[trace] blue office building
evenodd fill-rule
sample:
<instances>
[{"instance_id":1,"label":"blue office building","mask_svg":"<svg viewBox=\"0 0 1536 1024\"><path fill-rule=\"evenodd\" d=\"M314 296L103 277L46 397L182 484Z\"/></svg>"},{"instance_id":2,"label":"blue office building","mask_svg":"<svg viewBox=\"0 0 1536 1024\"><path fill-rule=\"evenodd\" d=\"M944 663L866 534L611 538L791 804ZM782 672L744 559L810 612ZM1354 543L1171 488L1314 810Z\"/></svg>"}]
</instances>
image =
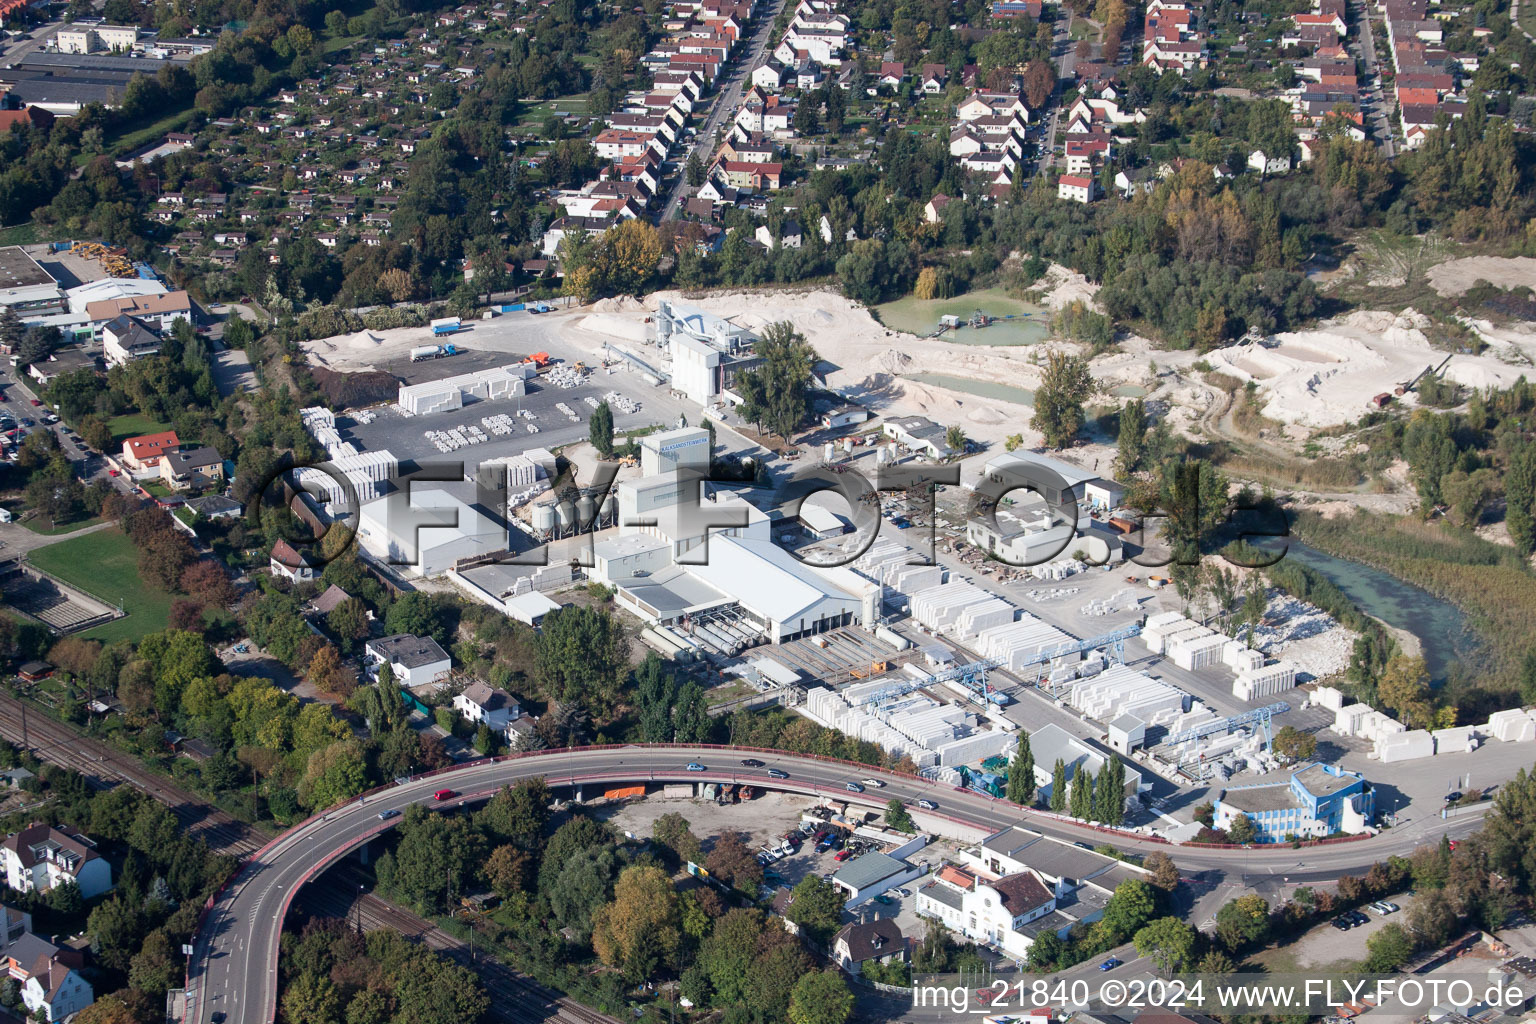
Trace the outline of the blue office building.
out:
<instances>
[{"instance_id":1,"label":"blue office building","mask_svg":"<svg viewBox=\"0 0 1536 1024\"><path fill-rule=\"evenodd\" d=\"M1261 842L1281 842L1292 838L1319 838L1338 833L1350 834L1363 831L1374 822L1374 791L1360 774L1333 766L1313 763L1290 770L1287 781L1226 788L1215 803L1215 827L1225 830L1238 815L1246 816L1253 824Z\"/></svg>"}]
</instances>

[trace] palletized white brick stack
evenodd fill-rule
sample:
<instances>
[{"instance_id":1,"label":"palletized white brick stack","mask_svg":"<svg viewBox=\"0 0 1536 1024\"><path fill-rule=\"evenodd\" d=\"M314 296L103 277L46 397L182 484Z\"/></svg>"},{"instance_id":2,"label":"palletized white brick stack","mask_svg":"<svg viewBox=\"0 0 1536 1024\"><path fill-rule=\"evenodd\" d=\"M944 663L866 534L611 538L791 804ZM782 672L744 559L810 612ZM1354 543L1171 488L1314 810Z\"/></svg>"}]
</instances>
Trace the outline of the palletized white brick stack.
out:
<instances>
[{"instance_id":1,"label":"palletized white brick stack","mask_svg":"<svg viewBox=\"0 0 1536 1024\"><path fill-rule=\"evenodd\" d=\"M1332 710L1336 712L1344 706L1346 697L1343 692L1335 687L1327 686L1318 686L1311 693L1311 703L1318 706Z\"/></svg>"},{"instance_id":2,"label":"palletized white brick stack","mask_svg":"<svg viewBox=\"0 0 1536 1024\"><path fill-rule=\"evenodd\" d=\"M1180 613L1170 611L1155 614L1148 617L1139 637L1152 654L1163 654L1165 649L1165 640L1170 631L1177 632L1194 624Z\"/></svg>"},{"instance_id":3,"label":"palletized white brick stack","mask_svg":"<svg viewBox=\"0 0 1536 1024\"><path fill-rule=\"evenodd\" d=\"M1476 727L1469 725L1436 730L1432 734L1435 745L1436 755L1466 752L1476 748Z\"/></svg>"},{"instance_id":4,"label":"palletized white brick stack","mask_svg":"<svg viewBox=\"0 0 1536 1024\"><path fill-rule=\"evenodd\" d=\"M1233 685L1233 694L1241 700L1253 700L1282 692L1295 687L1295 667L1284 662L1279 662L1274 665L1256 668L1239 674Z\"/></svg>"},{"instance_id":5,"label":"palletized white brick stack","mask_svg":"<svg viewBox=\"0 0 1536 1024\"><path fill-rule=\"evenodd\" d=\"M1222 648L1222 661L1237 674L1247 671L1263 666L1264 655L1258 651L1247 647L1241 640L1228 640Z\"/></svg>"},{"instance_id":6,"label":"palletized white brick stack","mask_svg":"<svg viewBox=\"0 0 1536 1024\"><path fill-rule=\"evenodd\" d=\"M1026 614L1017 621L985 630L980 635L976 646L982 657L996 661L1009 671L1021 671L1025 660L1036 655L1043 649L1054 648L1070 639L1066 633L1032 616Z\"/></svg>"},{"instance_id":7,"label":"palletized white brick stack","mask_svg":"<svg viewBox=\"0 0 1536 1024\"><path fill-rule=\"evenodd\" d=\"M1220 663L1223 648L1228 639L1222 635L1206 630L1201 634L1191 635L1186 638L1182 635L1168 644L1168 654L1175 664L1187 670L1197 670L1211 667Z\"/></svg>"},{"instance_id":8,"label":"palletized white brick stack","mask_svg":"<svg viewBox=\"0 0 1536 1024\"><path fill-rule=\"evenodd\" d=\"M926 589L913 595L911 599L911 613L916 620L930 630L942 630L950 628L964 608L994 599L991 594L964 580L952 580L939 586Z\"/></svg>"},{"instance_id":9,"label":"palletized white brick stack","mask_svg":"<svg viewBox=\"0 0 1536 1024\"><path fill-rule=\"evenodd\" d=\"M1424 730L1410 730L1382 737L1376 741L1375 750L1378 759L1383 763L1393 763L1432 756L1435 752L1434 740L1430 733Z\"/></svg>"},{"instance_id":10,"label":"palletized white brick stack","mask_svg":"<svg viewBox=\"0 0 1536 1024\"><path fill-rule=\"evenodd\" d=\"M1148 724L1162 725L1177 718L1182 713L1187 696L1183 691L1134 669L1116 665L1090 679L1073 682L1067 698L1070 705L1087 716L1107 723L1120 715L1130 713Z\"/></svg>"},{"instance_id":11,"label":"palletized white brick stack","mask_svg":"<svg viewBox=\"0 0 1536 1024\"><path fill-rule=\"evenodd\" d=\"M1017 741L1012 734L1000 730L977 732L967 736L957 738L936 748L938 765L956 765L974 763L996 755L1007 753L1013 750Z\"/></svg>"},{"instance_id":12,"label":"palletized white brick stack","mask_svg":"<svg viewBox=\"0 0 1536 1024\"><path fill-rule=\"evenodd\" d=\"M954 628L954 638L963 641L969 641L985 630L1011 623L1018 611L1014 605L1000 598L994 598L964 608L957 619Z\"/></svg>"},{"instance_id":13,"label":"palletized white brick stack","mask_svg":"<svg viewBox=\"0 0 1536 1024\"><path fill-rule=\"evenodd\" d=\"M1531 711L1524 709L1509 709L1496 712L1490 715L1487 725L1488 731L1494 738L1504 742L1529 742L1536 739L1536 720Z\"/></svg>"}]
</instances>

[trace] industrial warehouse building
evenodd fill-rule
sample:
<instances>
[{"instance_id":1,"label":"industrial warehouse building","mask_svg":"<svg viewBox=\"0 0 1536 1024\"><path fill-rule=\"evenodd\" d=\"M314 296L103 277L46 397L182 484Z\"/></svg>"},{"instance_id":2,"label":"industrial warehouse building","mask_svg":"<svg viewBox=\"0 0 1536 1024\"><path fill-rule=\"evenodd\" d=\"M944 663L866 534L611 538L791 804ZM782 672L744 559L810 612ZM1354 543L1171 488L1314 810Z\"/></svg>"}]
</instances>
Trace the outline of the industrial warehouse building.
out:
<instances>
[{"instance_id":1,"label":"industrial warehouse building","mask_svg":"<svg viewBox=\"0 0 1536 1024\"><path fill-rule=\"evenodd\" d=\"M363 504L359 516L357 539L368 554L408 575L433 576L446 572L459 562L506 552L509 546L509 526L499 512L479 504L477 490L471 482L418 483L408 491L400 490Z\"/></svg>"},{"instance_id":2,"label":"industrial warehouse building","mask_svg":"<svg viewBox=\"0 0 1536 1024\"><path fill-rule=\"evenodd\" d=\"M1261 842L1282 842L1293 836L1301 839L1318 838L1339 833L1353 834L1363 831L1374 822L1374 792L1360 774L1336 766L1314 763L1291 769L1287 781L1227 788L1214 803L1214 826L1225 830L1237 816L1245 816L1253 823Z\"/></svg>"},{"instance_id":3,"label":"industrial warehouse building","mask_svg":"<svg viewBox=\"0 0 1536 1024\"><path fill-rule=\"evenodd\" d=\"M737 374L761 363L754 351L758 338L752 331L699 308L662 300L654 319L657 345L669 353L671 361L671 385L689 400L706 407L716 403L731 387Z\"/></svg>"},{"instance_id":4,"label":"industrial warehouse building","mask_svg":"<svg viewBox=\"0 0 1536 1024\"><path fill-rule=\"evenodd\" d=\"M397 402L402 411L411 415L418 415L457 410L463 407L467 400L488 400L515 397L525 393L526 381L537 372L532 365L524 363L492 368L418 384L400 386Z\"/></svg>"},{"instance_id":5,"label":"industrial warehouse building","mask_svg":"<svg viewBox=\"0 0 1536 1024\"><path fill-rule=\"evenodd\" d=\"M873 624L878 618L881 586L848 569L812 567L770 541L770 517L731 490L666 472L622 483L617 488L619 534L594 544L593 577L616 588L615 601L649 623L681 626L685 632L702 633L714 647L733 652L757 642L777 643L854 624ZM700 501L687 501L689 487L698 490Z\"/></svg>"}]
</instances>

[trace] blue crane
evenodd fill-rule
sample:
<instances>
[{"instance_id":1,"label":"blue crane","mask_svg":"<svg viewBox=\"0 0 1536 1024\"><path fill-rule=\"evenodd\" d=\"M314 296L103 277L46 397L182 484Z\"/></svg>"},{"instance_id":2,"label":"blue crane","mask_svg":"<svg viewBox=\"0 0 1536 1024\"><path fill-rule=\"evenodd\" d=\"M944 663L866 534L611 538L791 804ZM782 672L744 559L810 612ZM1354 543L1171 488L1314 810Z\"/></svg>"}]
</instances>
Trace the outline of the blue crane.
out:
<instances>
[{"instance_id":1,"label":"blue crane","mask_svg":"<svg viewBox=\"0 0 1536 1024\"><path fill-rule=\"evenodd\" d=\"M1256 724L1264 736L1266 749L1272 745L1272 718L1291 709L1285 701L1276 703L1223 719L1215 719L1169 737L1163 742L1169 745L1176 745L1200 739L1216 733L1229 733L1240 727Z\"/></svg>"}]
</instances>

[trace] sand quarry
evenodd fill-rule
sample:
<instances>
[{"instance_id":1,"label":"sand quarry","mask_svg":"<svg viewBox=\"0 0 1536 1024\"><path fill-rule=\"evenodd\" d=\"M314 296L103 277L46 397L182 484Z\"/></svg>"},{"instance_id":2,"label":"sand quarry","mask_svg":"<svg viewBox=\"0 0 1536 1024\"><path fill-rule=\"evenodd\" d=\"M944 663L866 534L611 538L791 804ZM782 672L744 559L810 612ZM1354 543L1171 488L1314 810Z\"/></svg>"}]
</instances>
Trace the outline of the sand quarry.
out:
<instances>
[{"instance_id":1,"label":"sand quarry","mask_svg":"<svg viewBox=\"0 0 1536 1024\"><path fill-rule=\"evenodd\" d=\"M665 361L649 340L648 316L663 298L695 305L754 329L782 319L792 322L822 356L829 386L885 416L922 415L944 425L957 424L976 441L998 445L1011 434L1022 434L1028 446L1042 440L1028 425L1032 410L1028 405L914 381L908 377L926 372L1032 390L1040 383L1040 366L1051 347L1077 348L1059 341L1023 346L984 346L924 338L887 328L865 307L828 288L808 291L716 292L695 299L673 291L602 300L588 307L552 312L532 322L515 315L476 322L461 340L471 350L524 353L543 344L529 334L533 327L558 356L567 345L575 358L599 357L606 341L631 349L648 361ZM1306 331L1289 332L1206 354L1211 368L1258 386L1266 417L1288 424L1287 436L1299 442L1312 430L1353 422L1369 411L1372 397L1408 381L1447 356L1426 338L1427 318L1409 308L1400 313L1361 310ZM1096 402L1115 405L1107 390L1127 384L1145 387L1176 430L1197 432L1206 413L1224 400L1192 367L1202 358L1198 353L1165 351L1134 334L1090 364L1106 392ZM1485 321L1468 321L1489 347L1480 355L1453 355L1444 372L1449 379L1471 388L1504 387L1536 368L1536 324L1495 327ZM367 331L305 344L312 362L337 369L398 368L412 346L432 342L430 328ZM1536 282L1536 259L1473 257L1443 263L1428 271L1430 283L1445 295L1459 293L1480 279L1505 286ZM1078 299L1093 302L1095 288L1079 275L1054 265L1039 287L1040 304L1055 310Z\"/></svg>"},{"instance_id":2,"label":"sand quarry","mask_svg":"<svg viewBox=\"0 0 1536 1024\"><path fill-rule=\"evenodd\" d=\"M1429 319L1410 308L1397 315L1378 311L1358 311L1309 331L1281 333L1254 344L1245 344L1214 351L1206 357L1215 370L1258 384L1266 418L1319 429L1356 420L1369 410L1372 397L1406 383L1427 368L1441 365L1448 353L1431 345L1425 334ZM1536 330L1529 324L1496 330L1486 323L1473 324L1490 347L1481 355L1455 354L1442 371L1447 379L1473 389L1507 387L1522 375L1531 375L1536 348ZM1411 405L1414 400L1411 394L1401 400Z\"/></svg>"},{"instance_id":3,"label":"sand quarry","mask_svg":"<svg viewBox=\"0 0 1536 1024\"><path fill-rule=\"evenodd\" d=\"M1028 444L1040 444L1040 437L1027 426L1033 411L1028 405L966 393L906 379L910 374L933 373L1033 390L1040 383L1040 364L1052 344L1021 346L988 346L922 338L883 326L866 307L834 291L824 289L805 292L717 292L694 298L675 292L657 292L641 300L623 298L598 301L573 334L619 339L647 358L656 358L656 350L649 346L647 316L663 299L696 306L756 330L781 319L793 323L822 357L829 386L885 416L922 415L944 425L959 424L973 440L996 445L1012 434L1023 434ZM1091 302L1095 288L1080 276L1055 266L1042 283L1042 305L1055 310L1079 298ZM1114 383L1138 381L1147 374L1144 356L1101 375Z\"/></svg>"}]
</instances>

